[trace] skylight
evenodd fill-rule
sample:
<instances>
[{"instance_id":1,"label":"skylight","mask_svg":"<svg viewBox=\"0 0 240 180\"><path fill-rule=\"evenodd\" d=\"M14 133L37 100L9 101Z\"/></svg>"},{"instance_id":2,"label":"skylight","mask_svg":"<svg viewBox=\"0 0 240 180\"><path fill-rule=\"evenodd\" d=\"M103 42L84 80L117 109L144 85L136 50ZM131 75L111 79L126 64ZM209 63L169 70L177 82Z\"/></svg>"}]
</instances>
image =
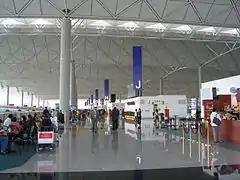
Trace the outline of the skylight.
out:
<instances>
[{"instance_id":1,"label":"skylight","mask_svg":"<svg viewBox=\"0 0 240 180\"><path fill-rule=\"evenodd\" d=\"M46 20L40 19L38 19L36 20L30 24L39 25L50 25L54 24Z\"/></svg>"},{"instance_id":2,"label":"skylight","mask_svg":"<svg viewBox=\"0 0 240 180\"><path fill-rule=\"evenodd\" d=\"M181 26L174 28L173 29L173 30L184 31L191 31L191 30L190 26L186 25L181 25Z\"/></svg>"},{"instance_id":3,"label":"skylight","mask_svg":"<svg viewBox=\"0 0 240 180\"><path fill-rule=\"evenodd\" d=\"M160 23L156 23L158 24L154 24L146 27L148 29L153 29L160 30L164 30L167 28L165 26Z\"/></svg>"},{"instance_id":4,"label":"skylight","mask_svg":"<svg viewBox=\"0 0 240 180\"><path fill-rule=\"evenodd\" d=\"M1 23L4 25L20 25L25 24L21 22L11 18L10 20L10 18L5 20Z\"/></svg>"},{"instance_id":5,"label":"skylight","mask_svg":"<svg viewBox=\"0 0 240 180\"><path fill-rule=\"evenodd\" d=\"M99 21L96 21L90 24L92 26L104 27L111 26L110 24L105 21L101 20L97 20Z\"/></svg>"},{"instance_id":6,"label":"skylight","mask_svg":"<svg viewBox=\"0 0 240 180\"><path fill-rule=\"evenodd\" d=\"M226 34L235 35L239 35L239 33L238 29L231 29L229 30L221 31L221 33Z\"/></svg>"},{"instance_id":7,"label":"skylight","mask_svg":"<svg viewBox=\"0 0 240 180\"><path fill-rule=\"evenodd\" d=\"M206 27L202 29L197 30L200 32L204 32L215 33L216 31L214 27Z\"/></svg>"},{"instance_id":8,"label":"skylight","mask_svg":"<svg viewBox=\"0 0 240 180\"><path fill-rule=\"evenodd\" d=\"M131 21L129 22L127 22L123 24L119 25L119 27L133 28L138 28L139 26L135 23Z\"/></svg>"}]
</instances>

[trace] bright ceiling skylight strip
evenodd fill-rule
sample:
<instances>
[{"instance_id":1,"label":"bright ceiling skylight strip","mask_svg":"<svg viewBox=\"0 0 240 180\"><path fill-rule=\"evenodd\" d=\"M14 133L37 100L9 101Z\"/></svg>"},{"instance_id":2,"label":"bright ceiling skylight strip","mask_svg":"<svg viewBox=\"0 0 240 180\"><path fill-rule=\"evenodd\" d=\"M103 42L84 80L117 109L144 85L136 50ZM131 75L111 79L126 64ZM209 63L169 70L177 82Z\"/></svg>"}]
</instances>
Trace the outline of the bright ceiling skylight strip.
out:
<instances>
[{"instance_id":1,"label":"bright ceiling skylight strip","mask_svg":"<svg viewBox=\"0 0 240 180\"><path fill-rule=\"evenodd\" d=\"M34 21L30 24L39 25L51 25L54 24L46 20L40 19L38 19Z\"/></svg>"},{"instance_id":2,"label":"bright ceiling skylight strip","mask_svg":"<svg viewBox=\"0 0 240 180\"><path fill-rule=\"evenodd\" d=\"M123 24L119 25L119 27L133 28L139 28L139 26L135 23L131 21L129 22L127 22Z\"/></svg>"},{"instance_id":3,"label":"bright ceiling skylight strip","mask_svg":"<svg viewBox=\"0 0 240 180\"><path fill-rule=\"evenodd\" d=\"M111 26L108 22L101 20L97 20L99 21L96 21L90 24L92 26L104 27Z\"/></svg>"},{"instance_id":4,"label":"bright ceiling skylight strip","mask_svg":"<svg viewBox=\"0 0 240 180\"><path fill-rule=\"evenodd\" d=\"M181 26L173 28L173 30L184 31L190 31L193 30L189 27L191 26L185 25L181 25Z\"/></svg>"},{"instance_id":5,"label":"bright ceiling skylight strip","mask_svg":"<svg viewBox=\"0 0 240 180\"><path fill-rule=\"evenodd\" d=\"M226 34L235 35L239 35L239 30L237 29L231 29L229 30L221 31L221 33Z\"/></svg>"},{"instance_id":6,"label":"bright ceiling skylight strip","mask_svg":"<svg viewBox=\"0 0 240 180\"><path fill-rule=\"evenodd\" d=\"M25 24L21 22L11 18L9 18L5 20L1 23L4 25L21 25Z\"/></svg>"},{"instance_id":7,"label":"bright ceiling skylight strip","mask_svg":"<svg viewBox=\"0 0 240 180\"><path fill-rule=\"evenodd\" d=\"M216 33L216 29L213 27L205 27L205 28L197 30L197 31L202 32Z\"/></svg>"},{"instance_id":8,"label":"bright ceiling skylight strip","mask_svg":"<svg viewBox=\"0 0 240 180\"><path fill-rule=\"evenodd\" d=\"M164 30L167 28L165 26L160 23L156 23L158 24L154 24L146 27L148 29L157 29Z\"/></svg>"}]
</instances>

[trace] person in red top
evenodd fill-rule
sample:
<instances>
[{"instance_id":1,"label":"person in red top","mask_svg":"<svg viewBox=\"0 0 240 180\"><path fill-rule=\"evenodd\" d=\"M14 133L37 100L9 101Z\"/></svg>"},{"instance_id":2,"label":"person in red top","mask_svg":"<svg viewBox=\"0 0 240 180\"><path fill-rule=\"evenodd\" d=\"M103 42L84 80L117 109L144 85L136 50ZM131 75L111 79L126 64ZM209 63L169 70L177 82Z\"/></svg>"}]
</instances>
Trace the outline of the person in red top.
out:
<instances>
[{"instance_id":1,"label":"person in red top","mask_svg":"<svg viewBox=\"0 0 240 180\"><path fill-rule=\"evenodd\" d=\"M11 122L9 126L9 127L11 130L13 134L18 135L19 135L22 129L22 126L17 122L17 118L15 117L13 117Z\"/></svg>"}]
</instances>

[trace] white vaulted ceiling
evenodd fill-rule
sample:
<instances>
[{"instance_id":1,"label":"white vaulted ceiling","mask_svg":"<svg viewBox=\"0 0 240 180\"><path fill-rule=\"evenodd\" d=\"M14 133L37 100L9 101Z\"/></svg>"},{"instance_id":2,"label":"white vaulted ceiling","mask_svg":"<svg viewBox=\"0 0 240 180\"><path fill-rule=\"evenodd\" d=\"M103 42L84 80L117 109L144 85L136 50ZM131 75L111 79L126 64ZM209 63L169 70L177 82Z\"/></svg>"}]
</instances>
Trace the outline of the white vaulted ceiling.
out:
<instances>
[{"instance_id":1,"label":"white vaulted ceiling","mask_svg":"<svg viewBox=\"0 0 240 180\"><path fill-rule=\"evenodd\" d=\"M190 96L197 96L197 67L203 66L203 81L240 74L240 64L238 59L240 54L239 38L240 18L240 1L236 0L64 0L0 0L0 78L3 84L21 87L38 95L42 95L48 98L58 98L59 88L60 29L61 19L67 17L72 18L72 59L76 60L77 67L76 72L79 98L86 98L96 88L103 89L103 80L109 77L112 91L126 95L128 86L132 81L132 46L137 45L143 46L144 84L144 95L158 95L160 77L164 77L164 91L168 94L186 94ZM67 15L66 9L70 10Z\"/></svg>"}]
</instances>

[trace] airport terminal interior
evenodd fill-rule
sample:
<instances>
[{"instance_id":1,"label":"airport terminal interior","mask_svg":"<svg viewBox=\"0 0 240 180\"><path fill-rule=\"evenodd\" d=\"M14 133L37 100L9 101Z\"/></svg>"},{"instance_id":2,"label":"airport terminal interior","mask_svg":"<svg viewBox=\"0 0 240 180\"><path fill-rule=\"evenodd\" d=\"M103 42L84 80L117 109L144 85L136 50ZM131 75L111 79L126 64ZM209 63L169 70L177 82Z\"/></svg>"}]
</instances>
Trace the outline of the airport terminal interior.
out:
<instances>
[{"instance_id":1,"label":"airport terminal interior","mask_svg":"<svg viewBox=\"0 0 240 180\"><path fill-rule=\"evenodd\" d=\"M240 0L0 0L0 180L70 180L78 179L123 180L173 179L198 180L240 180L240 13Z\"/></svg>"}]
</instances>

